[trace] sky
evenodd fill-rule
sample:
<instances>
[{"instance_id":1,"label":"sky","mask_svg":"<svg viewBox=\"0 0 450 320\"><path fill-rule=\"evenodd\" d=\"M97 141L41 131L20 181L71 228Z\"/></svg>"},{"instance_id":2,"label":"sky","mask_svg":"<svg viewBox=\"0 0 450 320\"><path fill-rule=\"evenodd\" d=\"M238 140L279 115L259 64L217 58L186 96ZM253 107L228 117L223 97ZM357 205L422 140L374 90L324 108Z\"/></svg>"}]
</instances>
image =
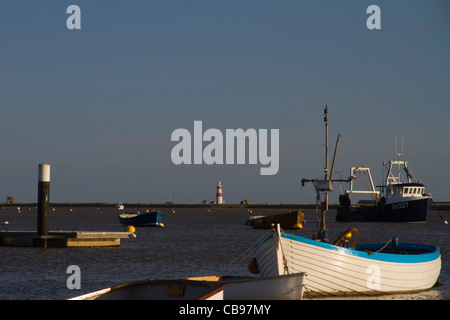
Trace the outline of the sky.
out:
<instances>
[{"instance_id":1,"label":"sky","mask_svg":"<svg viewBox=\"0 0 450 320\"><path fill-rule=\"evenodd\" d=\"M403 156L416 178L421 180L436 201L450 201L450 127L450 2L443 0L370 0L313 1L305 0L154 0L24 1L0 0L0 203L11 195L18 202L37 202L38 163L51 164L50 202L163 202L196 203L215 200L217 182L222 181L224 202L235 203L247 199L254 203L315 203L315 192L312 185L301 186L301 178L321 178L325 164L323 109L328 105L330 165L337 135L341 134L336 160L334 178L346 178L352 165L370 166L375 185L383 184L382 162L396 159L394 141L403 139ZM193 135L194 121L202 121L203 131L213 127L225 135L226 129L279 129L279 171L273 175L260 175L261 164L174 164L170 154L178 142L170 140L175 129L186 129ZM366 22L374 14L365 12L371 4L380 7L380 29L369 29ZM68 29L67 22L73 18L66 8L76 4L81 10L80 29ZM335 185L329 201L336 202L341 185Z\"/></svg>"}]
</instances>

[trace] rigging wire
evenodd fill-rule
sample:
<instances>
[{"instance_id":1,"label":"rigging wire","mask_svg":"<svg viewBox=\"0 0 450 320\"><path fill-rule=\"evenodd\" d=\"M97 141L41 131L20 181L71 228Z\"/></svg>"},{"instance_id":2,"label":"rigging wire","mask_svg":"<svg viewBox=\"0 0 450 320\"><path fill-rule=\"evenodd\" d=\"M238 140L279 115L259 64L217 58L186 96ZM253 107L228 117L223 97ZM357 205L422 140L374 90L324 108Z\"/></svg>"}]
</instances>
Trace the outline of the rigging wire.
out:
<instances>
[{"instance_id":1,"label":"rigging wire","mask_svg":"<svg viewBox=\"0 0 450 320\"><path fill-rule=\"evenodd\" d=\"M248 259L251 253L252 254L254 250L261 241L266 238L271 234L271 230L265 233L259 238L249 247L235 259L228 265L226 266L225 270L224 275L228 275L230 271L234 270L234 269L239 266L237 265L244 261L244 259Z\"/></svg>"}]
</instances>

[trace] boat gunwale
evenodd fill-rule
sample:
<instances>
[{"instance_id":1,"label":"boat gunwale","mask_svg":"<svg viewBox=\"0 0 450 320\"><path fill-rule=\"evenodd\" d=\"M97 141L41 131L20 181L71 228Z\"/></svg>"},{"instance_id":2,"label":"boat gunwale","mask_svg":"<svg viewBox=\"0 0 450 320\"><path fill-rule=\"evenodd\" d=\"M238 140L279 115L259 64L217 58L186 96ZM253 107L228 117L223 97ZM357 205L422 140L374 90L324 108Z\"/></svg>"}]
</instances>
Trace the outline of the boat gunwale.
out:
<instances>
[{"instance_id":1,"label":"boat gunwale","mask_svg":"<svg viewBox=\"0 0 450 320\"><path fill-rule=\"evenodd\" d=\"M294 273L285 274L281 275L264 277L252 276L239 276L221 275L199 276L195 276L186 278L186 280L204 281L208 282L229 283L236 283L253 282L251 281L259 282L262 280L275 280L285 278L291 278L305 276L308 274L305 272L296 272Z\"/></svg>"},{"instance_id":2,"label":"boat gunwale","mask_svg":"<svg viewBox=\"0 0 450 320\"><path fill-rule=\"evenodd\" d=\"M339 252L348 255L376 261L395 263L425 263L434 261L441 258L441 256L439 247L430 245L405 243L399 243L397 248L400 250L413 250L428 251L424 253L414 254L397 254L391 253L373 252L372 250L383 248L382 247L387 244L364 244L358 245L353 249L346 248L295 235L281 232L281 237L291 240L300 242L330 250ZM267 241L272 235L260 241L260 245ZM388 245L387 248L392 247L392 245ZM367 248L364 252L363 250Z\"/></svg>"},{"instance_id":3,"label":"boat gunwale","mask_svg":"<svg viewBox=\"0 0 450 320\"><path fill-rule=\"evenodd\" d=\"M126 213L124 212L118 215L120 216L117 216L123 219L129 219L137 217L148 216L156 214L158 216L164 216L164 213L156 210L148 212Z\"/></svg>"}]
</instances>

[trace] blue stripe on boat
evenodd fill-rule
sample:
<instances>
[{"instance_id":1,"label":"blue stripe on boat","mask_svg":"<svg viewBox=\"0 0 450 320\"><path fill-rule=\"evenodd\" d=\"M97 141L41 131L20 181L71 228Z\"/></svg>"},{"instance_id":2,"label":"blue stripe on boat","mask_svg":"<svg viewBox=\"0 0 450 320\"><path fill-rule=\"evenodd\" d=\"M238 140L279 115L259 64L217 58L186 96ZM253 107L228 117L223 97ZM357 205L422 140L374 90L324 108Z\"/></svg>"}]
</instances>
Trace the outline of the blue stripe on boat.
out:
<instances>
[{"instance_id":1,"label":"blue stripe on boat","mask_svg":"<svg viewBox=\"0 0 450 320\"><path fill-rule=\"evenodd\" d=\"M400 250L412 250L421 252L416 254L401 254L379 253L373 252L383 247L386 244L368 244L358 245L353 249L349 249L318 241L291 234L281 233L281 236L286 239L304 243L326 249L340 252L346 254L376 261L392 262L399 263L418 263L434 261L440 257L440 252L439 247L419 244L399 243L397 247ZM371 251L370 253L365 251L359 251L364 249ZM391 243L385 248L392 248Z\"/></svg>"}]
</instances>

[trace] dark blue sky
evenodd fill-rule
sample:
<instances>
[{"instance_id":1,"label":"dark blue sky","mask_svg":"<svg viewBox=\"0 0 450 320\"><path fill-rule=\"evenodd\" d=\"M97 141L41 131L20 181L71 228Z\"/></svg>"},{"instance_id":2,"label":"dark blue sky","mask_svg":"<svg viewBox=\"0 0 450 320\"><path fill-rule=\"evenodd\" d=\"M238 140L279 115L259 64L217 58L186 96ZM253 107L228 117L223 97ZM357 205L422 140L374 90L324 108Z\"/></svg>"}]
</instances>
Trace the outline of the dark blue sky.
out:
<instances>
[{"instance_id":1,"label":"dark blue sky","mask_svg":"<svg viewBox=\"0 0 450 320\"><path fill-rule=\"evenodd\" d=\"M31 202L37 199L37 165L43 161L52 164L51 201L165 202L174 200L180 202L214 200L217 181L222 180L224 200L231 204L247 198L254 202L287 203L316 201L312 186L300 187L300 179L321 177L324 165L323 107L329 105L331 154L338 131L342 134L335 170L343 177L347 177L350 165L370 165L376 185L382 182L381 163L394 158L394 137L404 137L404 156L416 177L424 182L436 201L449 200L450 160L450 3L446 1L302 1L298 0L220 1L195 0L175 1L2 1L0 5L0 200L11 194L18 201ZM204 129L280 129L279 172L272 176L260 176L260 165L173 165L170 154L175 144L170 138L174 129L185 128L192 132L195 119L203 121ZM71 3L81 7L81 30L68 30L66 9ZM381 30L368 30L366 8L373 3L381 8ZM331 199L335 201L339 192L334 192Z\"/></svg>"}]
</instances>

